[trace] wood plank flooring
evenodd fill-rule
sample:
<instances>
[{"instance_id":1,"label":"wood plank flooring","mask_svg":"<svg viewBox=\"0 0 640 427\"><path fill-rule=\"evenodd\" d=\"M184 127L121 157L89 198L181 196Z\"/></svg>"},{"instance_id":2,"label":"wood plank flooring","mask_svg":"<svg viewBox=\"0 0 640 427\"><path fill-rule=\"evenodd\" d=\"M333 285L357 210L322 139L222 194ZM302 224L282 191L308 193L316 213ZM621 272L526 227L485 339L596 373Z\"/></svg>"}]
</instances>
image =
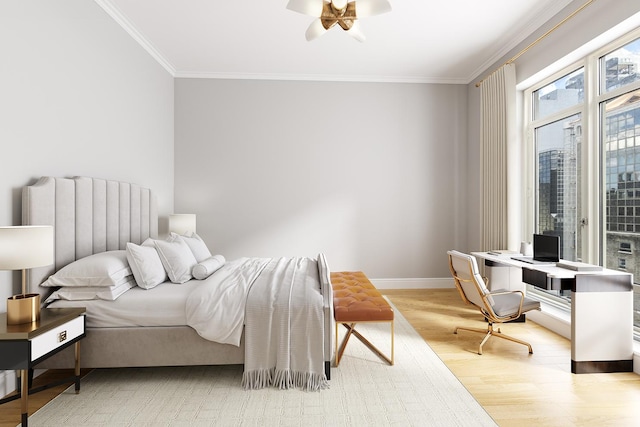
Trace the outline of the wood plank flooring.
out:
<instances>
[{"instance_id":1,"label":"wood plank flooring","mask_svg":"<svg viewBox=\"0 0 640 427\"><path fill-rule=\"evenodd\" d=\"M535 354L529 355L525 346L491 337L484 347L483 356L476 353L483 335L464 331L452 334L456 326L467 326L485 328L486 324L476 310L464 305L455 289L436 289L432 290L382 290L463 384L501 427L541 426L640 426L640 375L630 373L574 375L570 373L570 341L530 321L500 326L502 332L530 342ZM0 406L0 427L15 427L20 421L19 400ZM68 386L61 386L30 396L30 413L35 412ZM39 382L69 375L68 371L50 371L35 380Z\"/></svg>"},{"instance_id":2,"label":"wood plank flooring","mask_svg":"<svg viewBox=\"0 0 640 427\"><path fill-rule=\"evenodd\" d=\"M431 290L394 290L382 291L428 343L454 374L500 426L640 426L640 375L629 373L586 374L578 375L571 374L570 367L571 350L570 341L544 328L529 320L525 323L513 323L501 326L502 332L531 343L534 353L530 355L526 346L493 337L483 346L483 355L476 354L483 335L465 331L454 334L456 326L486 328L486 324L476 308L464 305L456 289L435 289Z\"/></svg>"},{"instance_id":3,"label":"wood plank flooring","mask_svg":"<svg viewBox=\"0 0 640 427\"><path fill-rule=\"evenodd\" d=\"M74 383L70 382L67 384L59 385L29 396L28 402L29 410L29 414L32 414L46 404ZM21 421L21 410L20 399L1 405L0 406L0 427L16 427ZM33 387L37 387L73 376L73 369L67 370L50 370L34 378ZM90 370L83 369L80 376L85 376Z\"/></svg>"}]
</instances>

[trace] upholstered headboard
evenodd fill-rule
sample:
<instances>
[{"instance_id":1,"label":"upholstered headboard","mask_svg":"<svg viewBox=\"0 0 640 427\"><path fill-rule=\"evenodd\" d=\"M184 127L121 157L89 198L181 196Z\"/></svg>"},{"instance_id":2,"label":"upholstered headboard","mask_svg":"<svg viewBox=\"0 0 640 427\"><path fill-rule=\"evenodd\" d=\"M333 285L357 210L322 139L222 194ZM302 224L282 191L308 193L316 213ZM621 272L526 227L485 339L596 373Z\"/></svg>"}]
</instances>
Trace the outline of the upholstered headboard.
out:
<instances>
[{"instance_id":1,"label":"upholstered headboard","mask_svg":"<svg viewBox=\"0 0 640 427\"><path fill-rule=\"evenodd\" d=\"M42 177L35 184L24 187L22 197L22 225L53 225L55 238L54 255L55 263L51 266L27 270L27 285L30 292L45 294L47 289L39 287L49 276L69 263L92 254L112 250L124 249L127 242L140 243L149 237L156 238L158 231L158 217L155 197L150 190L134 184L87 177L64 178Z\"/></svg>"}]
</instances>

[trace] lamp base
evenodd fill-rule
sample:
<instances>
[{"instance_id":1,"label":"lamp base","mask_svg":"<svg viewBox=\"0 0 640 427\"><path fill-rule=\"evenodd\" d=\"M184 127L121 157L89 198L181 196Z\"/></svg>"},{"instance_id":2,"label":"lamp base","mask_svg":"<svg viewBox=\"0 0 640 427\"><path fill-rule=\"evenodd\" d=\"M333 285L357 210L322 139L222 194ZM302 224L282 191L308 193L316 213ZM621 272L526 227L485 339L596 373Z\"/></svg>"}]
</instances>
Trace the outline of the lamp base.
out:
<instances>
[{"instance_id":1,"label":"lamp base","mask_svg":"<svg viewBox=\"0 0 640 427\"><path fill-rule=\"evenodd\" d=\"M7 299L7 325L13 325L36 322L40 317L40 294L35 293L33 294L25 294L15 295Z\"/></svg>"}]
</instances>

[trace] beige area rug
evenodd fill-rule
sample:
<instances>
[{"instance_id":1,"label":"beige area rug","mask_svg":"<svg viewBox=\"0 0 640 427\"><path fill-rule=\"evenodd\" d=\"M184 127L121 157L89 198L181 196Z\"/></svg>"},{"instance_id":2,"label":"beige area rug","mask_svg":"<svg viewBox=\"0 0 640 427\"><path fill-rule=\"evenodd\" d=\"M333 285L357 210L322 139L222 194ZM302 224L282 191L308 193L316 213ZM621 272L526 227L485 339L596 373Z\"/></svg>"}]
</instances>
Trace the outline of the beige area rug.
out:
<instances>
[{"instance_id":1,"label":"beige area rug","mask_svg":"<svg viewBox=\"0 0 640 427\"><path fill-rule=\"evenodd\" d=\"M29 426L306 426L493 426L497 425L396 309L395 342L395 366L389 366L352 336L339 368L332 368L330 389L317 392L269 389L245 391L241 388L242 366L202 366L198 367L101 369L92 371L82 382L80 394L76 395L71 387L29 418ZM390 348L390 329L388 324L363 324L357 328L386 354Z\"/></svg>"}]
</instances>

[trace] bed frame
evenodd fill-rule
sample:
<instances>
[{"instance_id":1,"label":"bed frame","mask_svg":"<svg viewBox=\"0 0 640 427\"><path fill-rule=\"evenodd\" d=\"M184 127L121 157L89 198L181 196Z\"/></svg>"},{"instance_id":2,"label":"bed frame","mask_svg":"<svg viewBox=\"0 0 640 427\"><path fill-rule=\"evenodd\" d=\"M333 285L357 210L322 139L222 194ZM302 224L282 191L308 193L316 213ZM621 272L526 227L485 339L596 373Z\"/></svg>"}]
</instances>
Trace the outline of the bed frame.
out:
<instances>
[{"instance_id":1,"label":"bed frame","mask_svg":"<svg viewBox=\"0 0 640 427\"><path fill-rule=\"evenodd\" d=\"M149 189L133 184L86 177L63 178L43 177L34 184L23 188L22 205L22 221L24 225L53 225L55 238L54 256L55 262L52 266L27 270L27 284L30 292L41 293L43 302L52 289L38 286L52 274L69 263L92 254L112 250L124 249L127 242L139 244L149 237L158 238L158 217L155 197ZM220 344L201 338L190 326L168 327L87 328L86 337L81 343L81 368L173 366L244 364L244 338L239 347L227 344ZM331 286L325 286L323 291L325 319L325 372L329 380L333 345L333 315ZM74 364L73 348L69 348L39 364L38 368L72 368Z\"/></svg>"}]
</instances>

